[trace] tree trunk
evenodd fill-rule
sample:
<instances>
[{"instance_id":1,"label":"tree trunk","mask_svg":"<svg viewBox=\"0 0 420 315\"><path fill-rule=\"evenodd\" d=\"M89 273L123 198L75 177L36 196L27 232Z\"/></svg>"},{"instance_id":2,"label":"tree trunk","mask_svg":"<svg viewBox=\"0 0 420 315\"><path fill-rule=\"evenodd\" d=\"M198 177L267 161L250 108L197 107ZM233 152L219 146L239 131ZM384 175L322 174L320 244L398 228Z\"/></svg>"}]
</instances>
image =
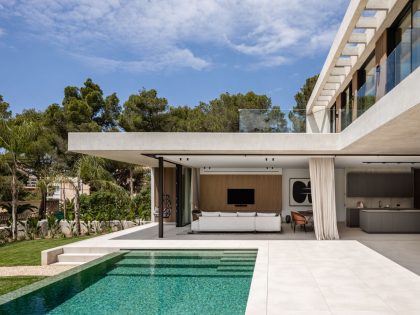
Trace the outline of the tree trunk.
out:
<instances>
[{"instance_id":1,"label":"tree trunk","mask_svg":"<svg viewBox=\"0 0 420 315\"><path fill-rule=\"evenodd\" d=\"M17 168L16 163L15 161L12 167L12 180L11 184L12 194L12 228L11 226L12 232L12 236L13 240L17 240L18 229L17 228L17 183L16 170Z\"/></svg>"},{"instance_id":2,"label":"tree trunk","mask_svg":"<svg viewBox=\"0 0 420 315\"><path fill-rule=\"evenodd\" d=\"M80 178L78 175L77 180L77 182L75 186L74 208L74 212L76 224L76 228L77 234L79 237L81 234L80 213Z\"/></svg>"},{"instance_id":3,"label":"tree trunk","mask_svg":"<svg viewBox=\"0 0 420 315\"><path fill-rule=\"evenodd\" d=\"M63 199L62 197L63 203L63 214L64 220L67 220L67 216L66 201L66 200L65 183L61 182L62 192Z\"/></svg>"},{"instance_id":4,"label":"tree trunk","mask_svg":"<svg viewBox=\"0 0 420 315\"><path fill-rule=\"evenodd\" d=\"M132 168L129 169L130 183L130 198L133 199L134 195L134 191L133 176L133 172Z\"/></svg>"},{"instance_id":5,"label":"tree trunk","mask_svg":"<svg viewBox=\"0 0 420 315\"><path fill-rule=\"evenodd\" d=\"M40 220L45 219L46 213L46 208L47 196L47 192L44 186L43 188L42 186L41 191L41 202L39 210L39 218Z\"/></svg>"}]
</instances>

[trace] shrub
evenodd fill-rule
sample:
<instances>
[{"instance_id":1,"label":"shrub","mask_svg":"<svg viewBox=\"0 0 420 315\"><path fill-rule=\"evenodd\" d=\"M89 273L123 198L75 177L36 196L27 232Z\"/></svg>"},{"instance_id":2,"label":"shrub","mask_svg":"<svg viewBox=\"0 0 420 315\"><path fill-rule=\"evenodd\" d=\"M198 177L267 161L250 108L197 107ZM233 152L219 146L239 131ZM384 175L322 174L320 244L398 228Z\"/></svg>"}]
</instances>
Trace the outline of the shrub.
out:
<instances>
[{"instance_id":1,"label":"shrub","mask_svg":"<svg viewBox=\"0 0 420 315\"><path fill-rule=\"evenodd\" d=\"M135 212L137 216L144 220L150 220L151 208L151 200L150 196L151 192L150 190L150 186L145 186L141 191L140 193L136 195L133 199L134 209L135 207Z\"/></svg>"}]
</instances>

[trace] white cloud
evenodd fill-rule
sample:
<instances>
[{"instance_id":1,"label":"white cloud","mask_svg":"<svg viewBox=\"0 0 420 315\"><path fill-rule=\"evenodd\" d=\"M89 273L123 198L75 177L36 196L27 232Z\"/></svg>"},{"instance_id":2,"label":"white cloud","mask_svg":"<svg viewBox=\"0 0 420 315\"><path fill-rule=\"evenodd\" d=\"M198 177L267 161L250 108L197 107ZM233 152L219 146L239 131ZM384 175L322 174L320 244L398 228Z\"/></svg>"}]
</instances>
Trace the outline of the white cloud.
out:
<instances>
[{"instance_id":1,"label":"white cloud","mask_svg":"<svg viewBox=\"0 0 420 315\"><path fill-rule=\"evenodd\" d=\"M71 55L89 65L91 65L104 70L110 70L112 71L120 69L125 71L132 72L157 71L174 68L185 67L189 67L196 70L201 70L211 65L206 61L196 57L188 50L184 49L185 50L171 51L164 55L163 54L156 57L151 57L147 59L130 61L112 59L100 57L75 54Z\"/></svg>"},{"instance_id":2,"label":"white cloud","mask_svg":"<svg viewBox=\"0 0 420 315\"><path fill-rule=\"evenodd\" d=\"M332 40L342 13L344 12L349 0L242 0L171 0L151 1L112 0L32 0L10 1L0 0L0 7L6 16L17 15L27 22L25 30L54 43L81 59L91 64L109 69L120 69L130 71L160 71L170 68L189 68L201 70L213 65L216 61L211 56L211 48L226 49L247 57L249 67L276 67L290 60L315 53L328 47Z\"/></svg>"}]
</instances>

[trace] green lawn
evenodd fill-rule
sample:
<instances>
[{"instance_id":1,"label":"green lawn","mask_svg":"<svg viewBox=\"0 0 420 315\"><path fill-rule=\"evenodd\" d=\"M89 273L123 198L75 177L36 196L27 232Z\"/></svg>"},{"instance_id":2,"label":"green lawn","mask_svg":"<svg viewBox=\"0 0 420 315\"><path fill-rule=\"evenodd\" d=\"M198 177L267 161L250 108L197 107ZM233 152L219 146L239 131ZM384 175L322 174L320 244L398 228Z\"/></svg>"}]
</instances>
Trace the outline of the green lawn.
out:
<instances>
[{"instance_id":1,"label":"green lawn","mask_svg":"<svg viewBox=\"0 0 420 315\"><path fill-rule=\"evenodd\" d=\"M0 295L1 295L25 286L45 278L46 277L36 276L20 276L16 277L0 277Z\"/></svg>"},{"instance_id":2,"label":"green lawn","mask_svg":"<svg viewBox=\"0 0 420 315\"><path fill-rule=\"evenodd\" d=\"M89 236L84 236L82 237L65 238L57 239L41 239L37 240L21 241L10 243L0 246L0 266L7 266L30 265L41 265L41 251L51 248L71 243L85 239L89 238Z\"/></svg>"}]
</instances>

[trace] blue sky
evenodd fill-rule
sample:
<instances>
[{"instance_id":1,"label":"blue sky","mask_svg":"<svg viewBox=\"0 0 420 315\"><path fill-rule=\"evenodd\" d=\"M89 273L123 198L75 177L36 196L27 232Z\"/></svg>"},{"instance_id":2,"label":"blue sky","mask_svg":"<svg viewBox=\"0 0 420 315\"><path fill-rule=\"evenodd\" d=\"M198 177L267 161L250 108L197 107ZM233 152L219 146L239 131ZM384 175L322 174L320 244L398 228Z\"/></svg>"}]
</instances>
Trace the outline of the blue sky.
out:
<instances>
[{"instance_id":1,"label":"blue sky","mask_svg":"<svg viewBox=\"0 0 420 315\"><path fill-rule=\"evenodd\" d=\"M252 91L270 96L274 104L286 109L294 105L293 97L308 76L319 73L348 4L349 0L247 0L239 1L219 0L184 1L80 0L0 0L0 93L10 104L15 113L27 108L43 109L52 103L62 101L64 87L68 85L80 86L88 76L101 86L106 95L116 92L122 102L142 88L154 88L173 105L197 105L199 101L208 101L217 97L224 92L234 93Z\"/></svg>"}]
</instances>

